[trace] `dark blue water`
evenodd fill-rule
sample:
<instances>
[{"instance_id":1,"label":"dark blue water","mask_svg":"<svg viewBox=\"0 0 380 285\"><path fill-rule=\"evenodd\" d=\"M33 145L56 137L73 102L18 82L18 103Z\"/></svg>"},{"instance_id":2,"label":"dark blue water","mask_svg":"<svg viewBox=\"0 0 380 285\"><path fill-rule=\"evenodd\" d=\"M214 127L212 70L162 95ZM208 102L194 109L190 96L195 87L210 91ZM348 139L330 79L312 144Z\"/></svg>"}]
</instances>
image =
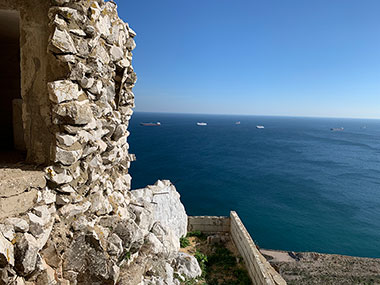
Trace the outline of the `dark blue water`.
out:
<instances>
[{"instance_id":1,"label":"dark blue water","mask_svg":"<svg viewBox=\"0 0 380 285\"><path fill-rule=\"evenodd\" d=\"M137 161L132 164L133 189L142 187L159 179L169 179L175 184L189 215L228 215L230 210L236 210L259 246L263 248L345 254L357 256L380 257L380 120L374 120L236 116L192 115L136 113L131 120L130 133L131 152L137 154ZM142 127L139 122L161 121L162 127ZM343 132L331 132L330 127L345 127ZM207 127L195 126L200 121L209 122ZM255 129L258 124L266 126L263 130ZM241 125L235 125L235 121L241 121Z\"/></svg>"}]
</instances>

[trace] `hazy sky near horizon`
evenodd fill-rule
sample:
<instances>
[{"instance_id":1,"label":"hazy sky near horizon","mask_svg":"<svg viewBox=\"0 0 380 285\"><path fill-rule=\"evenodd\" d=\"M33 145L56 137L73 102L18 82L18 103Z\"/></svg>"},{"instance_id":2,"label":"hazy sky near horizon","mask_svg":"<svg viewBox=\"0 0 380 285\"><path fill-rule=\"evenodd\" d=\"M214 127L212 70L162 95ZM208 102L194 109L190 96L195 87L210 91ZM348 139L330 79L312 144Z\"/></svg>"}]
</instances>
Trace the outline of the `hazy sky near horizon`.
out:
<instances>
[{"instance_id":1,"label":"hazy sky near horizon","mask_svg":"<svg viewBox=\"0 0 380 285\"><path fill-rule=\"evenodd\" d=\"M126 0L115 0L119 7L119 14L137 33L133 64L139 79L134 90L136 97L136 111L190 113L313 116L380 118L380 0L195 0L189 1L167 0L158 1Z\"/></svg>"}]
</instances>

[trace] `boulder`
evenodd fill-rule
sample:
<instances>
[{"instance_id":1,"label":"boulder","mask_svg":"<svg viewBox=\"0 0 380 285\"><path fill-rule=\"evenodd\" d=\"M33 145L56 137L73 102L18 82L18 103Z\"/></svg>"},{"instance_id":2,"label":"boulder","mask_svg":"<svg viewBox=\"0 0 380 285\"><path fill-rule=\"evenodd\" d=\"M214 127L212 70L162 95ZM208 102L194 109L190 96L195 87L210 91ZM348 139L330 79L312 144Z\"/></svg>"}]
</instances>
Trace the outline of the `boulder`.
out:
<instances>
[{"instance_id":1,"label":"boulder","mask_svg":"<svg viewBox=\"0 0 380 285\"><path fill-rule=\"evenodd\" d=\"M177 273L183 276L185 276L191 279L194 278L199 277L202 273L201 269L195 257L188 254L187 253L179 252L177 257L173 262L174 268Z\"/></svg>"}]
</instances>

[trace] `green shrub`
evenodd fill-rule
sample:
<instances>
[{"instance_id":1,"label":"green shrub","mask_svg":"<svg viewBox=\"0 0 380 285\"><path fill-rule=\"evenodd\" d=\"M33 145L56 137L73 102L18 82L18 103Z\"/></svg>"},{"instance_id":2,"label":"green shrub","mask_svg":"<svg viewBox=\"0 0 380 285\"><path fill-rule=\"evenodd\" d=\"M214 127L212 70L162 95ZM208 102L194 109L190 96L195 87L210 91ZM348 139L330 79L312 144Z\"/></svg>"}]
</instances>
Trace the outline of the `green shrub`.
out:
<instances>
[{"instance_id":1,"label":"green shrub","mask_svg":"<svg viewBox=\"0 0 380 285\"><path fill-rule=\"evenodd\" d=\"M208 261L208 259L206 255L198 251L195 252L194 256L197 260L199 264L202 271L202 276L203 278L206 274L206 264Z\"/></svg>"},{"instance_id":2,"label":"green shrub","mask_svg":"<svg viewBox=\"0 0 380 285\"><path fill-rule=\"evenodd\" d=\"M236 259L228 249L222 246L216 245L214 249L214 253L209 257L209 265L213 265L220 266L224 267L226 269L230 269L235 266L236 266Z\"/></svg>"},{"instance_id":3,"label":"green shrub","mask_svg":"<svg viewBox=\"0 0 380 285\"><path fill-rule=\"evenodd\" d=\"M186 237L181 237L180 240L180 246L181 248L185 248L190 245L190 242L188 238Z\"/></svg>"},{"instance_id":4,"label":"green shrub","mask_svg":"<svg viewBox=\"0 0 380 285\"><path fill-rule=\"evenodd\" d=\"M196 231L188 232L187 237L197 237L203 240L204 240L208 237L205 234L198 230L194 230Z\"/></svg>"},{"instance_id":5,"label":"green shrub","mask_svg":"<svg viewBox=\"0 0 380 285\"><path fill-rule=\"evenodd\" d=\"M240 268L238 268L233 271L233 275L239 280L239 285L248 285L252 284L248 273L247 270Z\"/></svg>"}]
</instances>

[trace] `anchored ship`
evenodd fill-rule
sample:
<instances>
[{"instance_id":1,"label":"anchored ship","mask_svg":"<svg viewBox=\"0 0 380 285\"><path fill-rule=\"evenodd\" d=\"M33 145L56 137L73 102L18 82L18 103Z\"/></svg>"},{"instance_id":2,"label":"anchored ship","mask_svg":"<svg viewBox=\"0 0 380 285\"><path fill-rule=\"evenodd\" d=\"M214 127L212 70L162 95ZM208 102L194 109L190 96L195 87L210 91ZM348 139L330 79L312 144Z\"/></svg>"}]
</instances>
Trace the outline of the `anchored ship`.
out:
<instances>
[{"instance_id":1,"label":"anchored ship","mask_svg":"<svg viewBox=\"0 0 380 285\"><path fill-rule=\"evenodd\" d=\"M345 129L342 127L340 128L332 128L329 130L334 131L342 131Z\"/></svg>"},{"instance_id":2,"label":"anchored ship","mask_svg":"<svg viewBox=\"0 0 380 285\"><path fill-rule=\"evenodd\" d=\"M140 123L140 125L145 126L161 126L161 123L159 122L154 123L150 122L151 123Z\"/></svg>"}]
</instances>

